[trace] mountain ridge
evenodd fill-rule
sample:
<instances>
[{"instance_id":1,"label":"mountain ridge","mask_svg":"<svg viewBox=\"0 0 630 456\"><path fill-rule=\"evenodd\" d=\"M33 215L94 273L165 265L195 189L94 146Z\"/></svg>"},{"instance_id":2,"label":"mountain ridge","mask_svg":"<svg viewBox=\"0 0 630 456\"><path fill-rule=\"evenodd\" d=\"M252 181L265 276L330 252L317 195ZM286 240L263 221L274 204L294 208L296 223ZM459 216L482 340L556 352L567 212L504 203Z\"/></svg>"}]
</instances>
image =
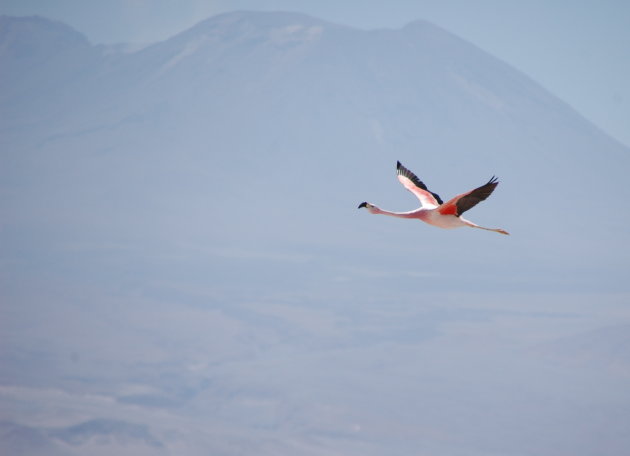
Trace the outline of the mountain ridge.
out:
<instances>
[{"instance_id":1,"label":"mountain ridge","mask_svg":"<svg viewBox=\"0 0 630 456\"><path fill-rule=\"evenodd\" d=\"M220 33L234 35L240 24L253 24L259 31L255 38L261 41L270 36L260 35L260 31L270 32L278 28L297 26L301 21L310 26L324 26L329 29L362 34L380 33L404 35L406 33L419 34L425 39L415 42L426 46L426 41L435 40L448 41L483 54L488 57L496 64L508 69L514 74L518 74L536 87L536 92L554 97L571 112L600 131L600 129L569 105L551 94L537 83L508 64L492 56L476 46L425 20L415 20L398 29L387 29L365 30L330 23L301 13L279 12L255 12L240 11L221 14L208 18L185 30L165 40L150 44L130 54L136 58L139 54L149 54L167 45L184 45L179 51L182 54L194 55L194 49L185 47L191 43L183 44L186 40L203 35L218 28ZM102 45L91 45L84 35L63 23L36 16L24 17L3 16L4 31L0 37L1 41L4 37L3 45L4 53L0 55L1 60L7 49L12 49L10 40L5 39L13 24L28 24L32 27L39 25L45 30L55 30L59 33L64 32L65 41L78 45L84 50L89 48L92 52L86 55L85 65L95 64L96 55L104 66L107 60L112 60L112 55L102 52ZM487 103L498 107L501 103L491 98L483 87L471 86L466 87L467 81L463 77L458 83L482 100L485 94ZM128 61L129 53L114 53L116 56ZM12 68L12 62L3 62L4 68ZM286 33L293 36L298 29L292 29ZM51 44L48 40L40 39L36 42ZM234 27L227 33L226 27ZM11 86L11 81L4 85Z\"/></svg>"}]
</instances>

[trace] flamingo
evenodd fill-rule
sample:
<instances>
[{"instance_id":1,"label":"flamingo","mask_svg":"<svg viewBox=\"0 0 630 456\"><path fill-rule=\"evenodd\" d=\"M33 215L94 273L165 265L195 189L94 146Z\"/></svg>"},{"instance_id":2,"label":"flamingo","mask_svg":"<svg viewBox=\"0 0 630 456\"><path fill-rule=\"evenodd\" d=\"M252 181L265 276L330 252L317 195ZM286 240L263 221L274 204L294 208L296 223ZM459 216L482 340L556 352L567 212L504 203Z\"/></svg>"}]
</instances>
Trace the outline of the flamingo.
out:
<instances>
[{"instance_id":1,"label":"flamingo","mask_svg":"<svg viewBox=\"0 0 630 456\"><path fill-rule=\"evenodd\" d=\"M438 227L448 229L467 226L496 232L505 235L510 235L504 229L482 227L463 218L462 214L490 196L498 184L498 179L494 175L487 183L475 189L459 195L444 203L436 193L431 192L419 178L397 161L397 178L403 186L420 200L421 207L415 210L404 212L394 212L383 210L369 202L362 202L357 208L365 208L371 213L411 219L417 219Z\"/></svg>"}]
</instances>

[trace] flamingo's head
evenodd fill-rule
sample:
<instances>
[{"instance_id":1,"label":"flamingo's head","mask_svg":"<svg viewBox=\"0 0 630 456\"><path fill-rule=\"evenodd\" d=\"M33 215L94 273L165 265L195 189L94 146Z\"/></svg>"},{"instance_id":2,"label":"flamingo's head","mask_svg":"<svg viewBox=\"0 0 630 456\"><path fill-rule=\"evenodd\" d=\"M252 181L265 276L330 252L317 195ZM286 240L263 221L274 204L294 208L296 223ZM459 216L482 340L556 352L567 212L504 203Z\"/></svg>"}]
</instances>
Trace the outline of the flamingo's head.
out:
<instances>
[{"instance_id":1,"label":"flamingo's head","mask_svg":"<svg viewBox=\"0 0 630 456\"><path fill-rule=\"evenodd\" d=\"M378 208L370 203L364 202L358 206L359 209L364 208L366 208L370 213L374 214L378 213Z\"/></svg>"}]
</instances>

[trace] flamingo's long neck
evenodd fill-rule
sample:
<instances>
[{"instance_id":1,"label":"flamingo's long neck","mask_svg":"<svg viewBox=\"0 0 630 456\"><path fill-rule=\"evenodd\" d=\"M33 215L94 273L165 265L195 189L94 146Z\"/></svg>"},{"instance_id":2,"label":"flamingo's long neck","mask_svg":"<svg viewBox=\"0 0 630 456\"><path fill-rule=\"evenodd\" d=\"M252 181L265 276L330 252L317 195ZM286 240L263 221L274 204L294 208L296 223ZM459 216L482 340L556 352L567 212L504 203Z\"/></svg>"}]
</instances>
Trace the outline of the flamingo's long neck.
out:
<instances>
[{"instance_id":1,"label":"flamingo's long neck","mask_svg":"<svg viewBox=\"0 0 630 456\"><path fill-rule=\"evenodd\" d=\"M374 206L371 211L374 214L378 214L396 217L401 218L421 218L421 212L417 210L408 212L396 212L384 210Z\"/></svg>"}]
</instances>

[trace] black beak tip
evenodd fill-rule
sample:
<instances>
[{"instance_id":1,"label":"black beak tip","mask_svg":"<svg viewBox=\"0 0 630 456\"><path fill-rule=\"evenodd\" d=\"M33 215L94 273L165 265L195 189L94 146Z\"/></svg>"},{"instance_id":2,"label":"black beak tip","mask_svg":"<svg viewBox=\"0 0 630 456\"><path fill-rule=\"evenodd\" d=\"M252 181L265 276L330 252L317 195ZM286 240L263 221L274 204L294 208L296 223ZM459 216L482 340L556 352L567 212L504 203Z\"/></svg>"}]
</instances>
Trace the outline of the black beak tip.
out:
<instances>
[{"instance_id":1,"label":"black beak tip","mask_svg":"<svg viewBox=\"0 0 630 456\"><path fill-rule=\"evenodd\" d=\"M362 202L358 207L358 209L362 208L367 206L367 203L366 202Z\"/></svg>"}]
</instances>

